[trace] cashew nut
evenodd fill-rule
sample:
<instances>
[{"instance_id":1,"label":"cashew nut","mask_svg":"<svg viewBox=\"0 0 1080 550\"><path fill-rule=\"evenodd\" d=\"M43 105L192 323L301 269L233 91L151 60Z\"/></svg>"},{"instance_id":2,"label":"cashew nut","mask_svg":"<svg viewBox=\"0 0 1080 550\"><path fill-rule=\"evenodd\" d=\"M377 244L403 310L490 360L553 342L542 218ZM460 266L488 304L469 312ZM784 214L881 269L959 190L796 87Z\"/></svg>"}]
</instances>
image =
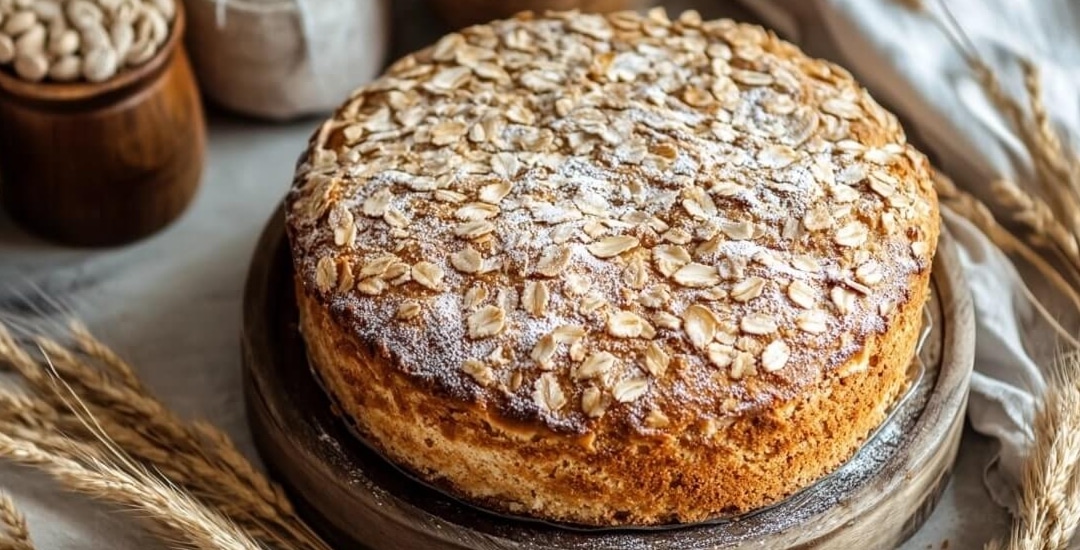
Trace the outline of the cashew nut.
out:
<instances>
[{"instance_id":1,"label":"cashew nut","mask_svg":"<svg viewBox=\"0 0 1080 550\"><path fill-rule=\"evenodd\" d=\"M35 82L41 81L46 76L48 68L48 63L44 53L40 52L36 54L16 56L14 63L14 68L17 74L23 79Z\"/></svg>"},{"instance_id":2,"label":"cashew nut","mask_svg":"<svg viewBox=\"0 0 1080 550\"><path fill-rule=\"evenodd\" d=\"M134 43L126 56L125 61L128 65L135 66L143 64L153 57L157 50L157 45L151 41L147 40Z\"/></svg>"},{"instance_id":3,"label":"cashew nut","mask_svg":"<svg viewBox=\"0 0 1080 550\"><path fill-rule=\"evenodd\" d=\"M144 19L149 21L151 30L151 39L154 43L159 44L163 43L167 37L168 33L168 23L163 15L159 11L152 9L144 9L143 12Z\"/></svg>"},{"instance_id":4,"label":"cashew nut","mask_svg":"<svg viewBox=\"0 0 1080 550\"><path fill-rule=\"evenodd\" d=\"M16 12L7 19L3 29L4 33L12 37L16 37L28 30L37 22L37 17L35 13L31 11L25 10Z\"/></svg>"},{"instance_id":5,"label":"cashew nut","mask_svg":"<svg viewBox=\"0 0 1080 550\"><path fill-rule=\"evenodd\" d=\"M138 0L120 0L117 4L116 8L111 12L114 21L119 21L129 25L133 24L138 15L139 11L142 6Z\"/></svg>"},{"instance_id":6,"label":"cashew nut","mask_svg":"<svg viewBox=\"0 0 1080 550\"><path fill-rule=\"evenodd\" d=\"M89 0L71 0L67 7L67 12L68 18L75 27L81 29L85 27L96 25L101 26L104 20L104 15L100 7Z\"/></svg>"},{"instance_id":7,"label":"cashew nut","mask_svg":"<svg viewBox=\"0 0 1080 550\"><path fill-rule=\"evenodd\" d=\"M131 47L135 37L133 28L130 24L120 21L114 21L110 28L110 35L112 44L119 58L124 58L127 52Z\"/></svg>"},{"instance_id":8,"label":"cashew nut","mask_svg":"<svg viewBox=\"0 0 1080 550\"><path fill-rule=\"evenodd\" d=\"M91 51L103 47L111 47L111 40L105 29L100 25L95 24L81 28L81 51L85 56Z\"/></svg>"},{"instance_id":9,"label":"cashew nut","mask_svg":"<svg viewBox=\"0 0 1080 550\"><path fill-rule=\"evenodd\" d=\"M43 54L46 34L44 24L36 23L18 37L15 42L16 56Z\"/></svg>"},{"instance_id":10,"label":"cashew nut","mask_svg":"<svg viewBox=\"0 0 1080 550\"><path fill-rule=\"evenodd\" d=\"M72 54L78 51L81 42L79 33L74 30L70 29L65 29L55 34L51 34L48 47L49 54L55 57L60 57Z\"/></svg>"},{"instance_id":11,"label":"cashew nut","mask_svg":"<svg viewBox=\"0 0 1080 550\"><path fill-rule=\"evenodd\" d=\"M48 22L63 18L63 11L59 2L55 0L39 0L32 4L31 8L40 21Z\"/></svg>"},{"instance_id":12,"label":"cashew nut","mask_svg":"<svg viewBox=\"0 0 1080 550\"><path fill-rule=\"evenodd\" d=\"M82 66L82 62L81 58L75 55L67 55L57 59L51 66L49 70L48 75L51 79L62 82L72 81L77 79L81 74Z\"/></svg>"},{"instance_id":13,"label":"cashew nut","mask_svg":"<svg viewBox=\"0 0 1080 550\"><path fill-rule=\"evenodd\" d=\"M93 49L87 53L83 61L82 74L89 82L101 82L106 80L113 76L116 72L118 67L118 61L116 53L111 47L106 46Z\"/></svg>"}]
</instances>

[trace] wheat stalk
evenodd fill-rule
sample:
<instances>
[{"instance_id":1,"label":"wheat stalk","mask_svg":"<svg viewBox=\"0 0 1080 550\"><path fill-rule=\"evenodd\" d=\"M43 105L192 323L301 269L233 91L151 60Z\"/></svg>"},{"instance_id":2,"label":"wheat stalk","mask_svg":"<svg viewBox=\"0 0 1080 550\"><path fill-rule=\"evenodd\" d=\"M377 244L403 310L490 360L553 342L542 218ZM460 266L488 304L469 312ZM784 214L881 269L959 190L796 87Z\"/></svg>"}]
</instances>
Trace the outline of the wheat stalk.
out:
<instances>
[{"instance_id":1,"label":"wheat stalk","mask_svg":"<svg viewBox=\"0 0 1080 550\"><path fill-rule=\"evenodd\" d=\"M23 335L39 349L40 354L81 399L104 433L134 457L151 466L219 510L226 510L233 520L265 542L287 548L322 550L329 548L297 516L281 488L270 482L248 461L223 432L206 423L183 421L149 393L134 374L133 368L80 324L72 323L74 346L66 346L51 337L40 334ZM10 364L36 393L58 410L65 411L65 397L55 391L55 381L37 359L0 322L0 361Z\"/></svg>"},{"instance_id":2,"label":"wheat stalk","mask_svg":"<svg viewBox=\"0 0 1080 550\"><path fill-rule=\"evenodd\" d=\"M68 325L75 342L80 350L96 360L124 382L130 388L143 391L144 387L132 367L110 348L94 336L84 324L76 319L71 319Z\"/></svg>"},{"instance_id":3,"label":"wheat stalk","mask_svg":"<svg viewBox=\"0 0 1080 550\"><path fill-rule=\"evenodd\" d=\"M99 456L105 451L116 453L125 447L124 442L106 440L98 419L58 413L50 404L40 399L0 389L0 434L34 445L43 451L67 458ZM247 535L260 540L278 540L273 536L267 535L260 529L245 529ZM79 440L60 434L69 431L83 433L85 439ZM18 547L7 546L4 540L0 538L0 549L26 550ZM166 462L170 457L166 452L161 459ZM166 480L170 479L169 474L159 471ZM228 510L218 510L226 516L230 515Z\"/></svg>"},{"instance_id":4,"label":"wheat stalk","mask_svg":"<svg viewBox=\"0 0 1080 550\"><path fill-rule=\"evenodd\" d=\"M1032 161L1034 187L1047 196L1042 198L1005 179L992 183L991 197L1003 208L1012 210L1012 220L1028 231L1029 242L1049 252L1067 272L1074 285L1080 285L1080 170L1080 156L1068 148L1053 127L1044 104L1038 67L1028 60L1021 60L1026 102L1022 104L1005 90L994 70L985 62L955 16L943 0L937 0L945 19L932 17L963 57L987 96L1003 115L1025 147Z\"/></svg>"},{"instance_id":5,"label":"wheat stalk","mask_svg":"<svg viewBox=\"0 0 1080 550\"><path fill-rule=\"evenodd\" d=\"M65 448L70 453L83 453L82 460L77 460L49 450L25 437L25 433L15 437L0 429L0 457L41 470L69 489L121 506L150 521L153 528L176 548L246 550L262 550L261 546L225 518L201 505L169 483L131 464L121 465L103 458L85 445L37 434L42 440L53 439L53 446Z\"/></svg>"},{"instance_id":6,"label":"wheat stalk","mask_svg":"<svg viewBox=\"0 0 1080 550\"><path fill-rule=\"evenodd\" d=\"M24 516L7 494L0 492L0 550L34 550L34 546L31 541L28 527Z\"/></svg>"},{"instance_id":7,"label":"wheat stalk","mask_svg":"<svg viewBox=\"0 0 1080 550\"><path fill-rule=\"evenodd\" d=\"M137 389L112 386L106 377L105 383L97 383L91 375L83 389L100 398L93 410L102 417L108 433L141 458L168 472L172 479L188 487L216 505L232 507L235 511L232 517L253 529L257 529L284 546L300 548L324 548L321 542L295 515L291 505L279 487L269 482L236 448L230 439L217 428L203 422L185 423L155 399ZM54 341L40 337L35 340L57 364L63 364L65 375L85 375L91 368ZM102 407L113 411L125 403L129 408L126 416L140 419L139 425L103 414ZM108 347L98 346L108 354Z\"/></svg>"},{"instance_id":8,"label":"wheat stalk","mask_svg":"<svg viewBox=\"0 0 1080 550\"><path fill-rule=\"evenodd\" d=\"M0 457L41 470L69 489L121 506L149 520L149 529L175 548L247 550L262 550L262 546L220 514L204 506L166 480L162 479L134 461L102 433L77 396L71 392L75 404L65 401L73 417L96 438L93 442L77 440L62 434L49 420L60 419L60 415L49 415L44 419L30 417L35 412L46 412L50 404L17 394L4 393L2 400L21 409L19 413L8 415L11 420L0 422ZM70 388L61 382L61 386L70 393Z\"/></svg>"},{"instance_id":9,"label":"wheat stalk","mask_svg":"<svg viewBox=\"0 0 1080 550\"><path fill-rule=\"evenodd\" d=\"M1029 193L1009 180L997 181L992 187L993 196L1002 206L1015 209L1013 219L1029 230L1037 243L1054 253L1072 275L1080 281L1080 247L1076 237L1080 231L1080 163L1076 155L1067 150L1052 128L1043 103L1038 68L1025 59L1022 64L1031 120L1025 119L1022 106L1003 91L993 72L975 57L975 71L991 99L1009 118L1032 158L1035 183L1054 200L1048 201Z\"/></svg>"},{"instance_id":10,"label":"wheat stalk","mask_svg":"<svg viewBox=\"0 0 1080 550\"><path fill-rule=\"evenodd\" d=\"M1071 353L1061 357L1056 365L1045 393L1042 397L1034 423L1035 438L1029 455L1024 462L1018 521L1014 522L1008 545L1009 549L1065 550L1080 521L1080 504L1076 498L1080 489L1080 473L1076 464L1080 451L1080 355Z\"/></svg>"},{"instance_id":11,"label":"wheat stalk","mask_svg":"<svg viewBox=\"0 0 1080 550\"><path fill-rule=\"evenodd\" d=\"M958 189L950 179L942 174L935 172L934 179L935 189L941 202L953 212L965 218L975 226L1005 253L1010 253L1020 257L1039 271L1054 287L1071 301L1076 308L1080 311L1080 294L1060 274L1052 265L1023 241L1000 224L987 206L972 195ZM1063 341L1080 350L1080 342L1065 329L1029 289L1024 285L1019 285L1026 298Z\"/></svg>"},{"instance_id":12,"label":"wheat stalk","mask_svg":"<svg viewBox=\"0 0 1080 550\"><path fill-rule=\"evenodd\" d=\"M25 425L29 427L52 428L59 425L61 416L51 405L39 399L20 393L9 391L0 391L0 422L10 422Z\"/></svg>"},{"instance_id":13,"label":"wheat stalk","mask_svg":"<svg viewBox=\"0 0 1080 550\"><path fill-rule=\"evenodd\" d=\"M994 181L991 187L992 196L999 205L1012 210L1012 220L1019 223L1031 232L1031 240L1042 248L1050 250L1064 265L1068 266L1070 276L1080 277L1080 250L1076 237L1065 224L1059 221L1052 208L1046 201L1025 191L1010 180L1003 180Z\"/></svg>"},{"instance_id":14,"label":"wheat stalk","mask_svg":"<svg viewBox=\"0 0 1080 550\"><path fill-rule=\"evenodd\" d=\"M176 548L247 550L260 550L264 547L217 511L208 508L168 480L150 472L145 466L135 461L103 431L101 425L71 386L57 376L55 366L48 361L48 372L56 383L54 395L65 407L66 414L56 414L48 402L8 392L0 392L0 400L12 406L18 412L8 415L13 421L0 423L0 455L20 463L39 468L70 489L134 510L151 520L150 530ZM81 427L90 437L89 441L80 441L62 434L52 422L62 419Z\"/></svg>"}]
</instances>

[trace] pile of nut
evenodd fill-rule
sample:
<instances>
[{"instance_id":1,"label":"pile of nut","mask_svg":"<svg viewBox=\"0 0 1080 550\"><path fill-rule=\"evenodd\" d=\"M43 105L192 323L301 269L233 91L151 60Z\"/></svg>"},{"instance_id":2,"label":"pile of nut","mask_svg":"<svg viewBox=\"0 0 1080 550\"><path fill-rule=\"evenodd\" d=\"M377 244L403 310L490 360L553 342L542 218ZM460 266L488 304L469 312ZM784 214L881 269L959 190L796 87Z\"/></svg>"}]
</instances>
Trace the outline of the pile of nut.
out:
<instances>
[{"instance_id":1,"label":"pile of nut","mask_svg":"<svg viewBox=\"0 0 1080 550\"><path fill-rule=\"evenodd\" d=\"M169 35L171 23L176 13L176 0L0 0L0 70L10 68L21 78L35 83L47 79L58 82L68 82L83 79L90 82L106 81L127 67L134 67L145 63L154 57Z\"/></svg>"}]
</instances>

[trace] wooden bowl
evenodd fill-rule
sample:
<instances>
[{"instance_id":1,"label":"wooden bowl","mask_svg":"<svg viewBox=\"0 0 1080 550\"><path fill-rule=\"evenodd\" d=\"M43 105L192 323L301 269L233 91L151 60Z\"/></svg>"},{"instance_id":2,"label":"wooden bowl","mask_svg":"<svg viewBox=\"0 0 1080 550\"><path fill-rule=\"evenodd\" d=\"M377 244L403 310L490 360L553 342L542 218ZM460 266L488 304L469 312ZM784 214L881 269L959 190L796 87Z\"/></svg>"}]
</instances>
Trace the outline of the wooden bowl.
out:
<instances>
[{"instance_id":1,"label":"wooden bowl","mask_svg":"<svg viewBox=\"0 0 1080 550\"><path fill-rule=\"evenodd\" d=\"M122 72L103 83L30 83L0 69L0 201L13 218L35 233L61 243L75 245L112 245L128 242L150 234L172 221L186 208L195 193L201 175L205 149L205 123L199 95L181 39L184 28L184 13L180 2L169 37L159 53L146 64Z\"/></svg>"},{"instance_id":2,"label":"wooden bowl","mask_svg":"<svg viewBox=\"0 0 1080 550\"><path fill-rule=\"evenodd\" d=\"M638 9L643 4L642 0L431 0L442 17L454 28L460 28L474 24L507 18L519 12L528 10L539 13L549 10L559 11L576 9L586 12L608 12Z\"/></svg>"},{"instance_id":3,"label":"wooden bowl","mask_svg":"<svg viewBox=\"0 0 1080 550\"><path fill-rule=\"evenodd\" d=\"M729 521L646 530L585 530L497 516L462 503L405 475L353 437L312 374L298 329L292 279L292 266L280 210L265 229L252 262L245 291L242 345L247 411L256 444L266 464L290 493L305 519L338 548L473 550L605 549L676 548L683 550L753 548L894 549L928 518L947 482L959 446L974 354L973 309L951 238L944 232L934 264L932 298L928 308L931 330L920 352L922 373L882 427L849 462L825 479L771 508Z\"/></svg>"}]
</instances>

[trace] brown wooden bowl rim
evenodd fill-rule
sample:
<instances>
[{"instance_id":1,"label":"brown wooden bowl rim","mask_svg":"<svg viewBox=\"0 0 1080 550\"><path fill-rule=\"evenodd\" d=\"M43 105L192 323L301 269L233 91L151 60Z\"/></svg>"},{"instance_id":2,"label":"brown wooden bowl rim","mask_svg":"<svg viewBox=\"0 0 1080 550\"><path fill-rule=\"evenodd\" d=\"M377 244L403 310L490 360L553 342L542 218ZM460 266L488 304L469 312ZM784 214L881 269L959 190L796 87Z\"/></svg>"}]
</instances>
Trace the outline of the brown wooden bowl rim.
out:
<instances>
[{"instance_id":1,"label":"brown wooden bowl rim","mask_svg":"<svg viewBox=\"0 0 1080 550\"><path fill-rule=\"evenodd\" d=\"M168 63L177 47L184 30L185 18L183 3L178 1L176 5L176 14L165 42L155 55L144 64L121 72L109 79L99 83L81 81L60 83L48 81L32 82L24 80L6 70L0 70L0 88L15 96L31 100L61 102L82 100L95 97L132 86L142 81L149 76L157 73Z\"/></svg>"}]
</instances>

